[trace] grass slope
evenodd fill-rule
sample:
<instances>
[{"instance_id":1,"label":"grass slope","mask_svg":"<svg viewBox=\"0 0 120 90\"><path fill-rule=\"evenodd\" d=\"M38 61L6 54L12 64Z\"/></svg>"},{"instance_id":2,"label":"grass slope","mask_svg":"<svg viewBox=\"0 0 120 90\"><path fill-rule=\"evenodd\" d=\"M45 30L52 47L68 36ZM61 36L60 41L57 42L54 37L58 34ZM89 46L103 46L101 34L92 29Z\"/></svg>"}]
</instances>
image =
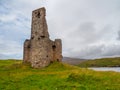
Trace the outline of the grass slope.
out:
<instances>
[{"instance_id":1,"label":"grass slope","mask_svg":"<svg viewBox=\"0 0 120 90\"><path fill-rule=\"evenodd\" d=\"M54 63L47 67L42 69L34 69L32 68L28 65L24 65L23 66L22 61L8 60L0 60L0 90L120 90L120 73L114 72L98 72L91 70L86 69L84 68L82 69L78 67L60 63Z\"/></svg>"},{"instance_id":2,"label":"grass slope","mask_svg":"<svg viewBox=\"0 0 120 90\"><path fill-rule=\"evenodd\" d=\"M84 67L120 67L120 58L101 58L103 59L90 60L82 62L77 66Z\"/></svg>"}]
</instances>

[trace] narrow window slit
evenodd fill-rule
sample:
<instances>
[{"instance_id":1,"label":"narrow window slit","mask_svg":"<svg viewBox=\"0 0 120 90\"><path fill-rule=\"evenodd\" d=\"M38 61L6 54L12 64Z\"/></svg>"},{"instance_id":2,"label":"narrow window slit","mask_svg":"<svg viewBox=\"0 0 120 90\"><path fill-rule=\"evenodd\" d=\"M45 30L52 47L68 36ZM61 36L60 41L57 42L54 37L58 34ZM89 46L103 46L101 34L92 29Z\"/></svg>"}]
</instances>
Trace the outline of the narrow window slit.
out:
<instances>
[{"instance_id":1,"label":"narrow window slit","mask_svg":"<svg viewBox=\"0 0 120 90\"><path fill-rule=\"evenodd\" d=\"M59 59L56 60L59 61Z\"/></svg>"},{"instance_id":2,"label":"narrow window slit","mask_svg":"<svg viewBox=\"0 0 120 90\"><path fill-rule=\"evenodd\" d=\"M40 18L40 11L37 15L38 18Z\"/></svg>"},{"instance_id":3,"label":"narrow window slit","mask_svg":"<svg viewBox=\"0 0 120 90\"><path fill-rule=\"evenodd\" d=\"M31 39L34 39L34 36L32 36Z\"/></svg>"},{"instance_id":4,"label":"narrow window slit","mask_svg":"<svg viewBox=\"0 0 120 90\"><path fill-rule=\"evenodd\" d=\"M40 38L37 39L40 40Z\"/></svg>"},{"instance_id":5,"label":"narrow window slit","mask_svg":"<svg viewBox=\"0 0 120 90\"><path fill-rule=\"evenodd\" d=\"M31 48L29 44L27 48Z\"/></svg>"}]
</instances>

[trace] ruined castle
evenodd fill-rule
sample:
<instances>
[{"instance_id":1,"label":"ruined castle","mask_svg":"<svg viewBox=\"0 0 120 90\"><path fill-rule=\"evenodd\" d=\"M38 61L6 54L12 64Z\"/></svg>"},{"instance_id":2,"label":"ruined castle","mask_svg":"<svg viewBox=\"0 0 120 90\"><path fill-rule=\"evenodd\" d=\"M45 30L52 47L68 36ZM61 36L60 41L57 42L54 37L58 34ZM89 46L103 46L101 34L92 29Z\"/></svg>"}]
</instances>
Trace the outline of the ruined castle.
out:
<instances>
[{"instance_id":1,"label":"ruined castle","mask_svg":"<svg viewBox=\"0 0 120 90\"><path fill-rule=\"evenodd\" d=\"M53 62L58 61L58 62L62 61L62 46L61 39L55 39L55 41L50 40L48 30L47 24L45 16L46 16L46 11L44 7L33 11L32 14L32 18L31 33L31 37L30 39L26 39L24 43L24 51L23 62L26 63L30 63L33 68L40 68L48 66L51 62Z\"/></svg>"}]
</instances>

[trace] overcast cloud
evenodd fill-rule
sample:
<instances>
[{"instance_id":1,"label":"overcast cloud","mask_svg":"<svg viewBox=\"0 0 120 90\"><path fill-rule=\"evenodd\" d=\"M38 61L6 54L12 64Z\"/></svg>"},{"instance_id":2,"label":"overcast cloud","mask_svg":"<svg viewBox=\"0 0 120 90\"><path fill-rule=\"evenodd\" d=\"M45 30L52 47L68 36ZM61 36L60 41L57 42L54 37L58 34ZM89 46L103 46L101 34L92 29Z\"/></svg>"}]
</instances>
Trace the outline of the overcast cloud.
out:
<instances>
[{"instance_id":1,"label":"overcast cloud","mask_svg":"<svg viewBox=\"0 0 120 90\"><path fill-rule=\"evenodd\" d=\"M63 56L85 58L87 59L90 58L113 57L120 56L120 0L31 0L33 1L27 0L0 0L0 59L13 58L17 58L22 59L23 55L23 43L26 39L30 38L31 26L31 12L36 9L45 6L47 11L47 16L46 16L48 24L49 34L50 32L50 37L53 41L56 38L60 38L62 39L63 47Z\"/></svg>"}]
</instances>

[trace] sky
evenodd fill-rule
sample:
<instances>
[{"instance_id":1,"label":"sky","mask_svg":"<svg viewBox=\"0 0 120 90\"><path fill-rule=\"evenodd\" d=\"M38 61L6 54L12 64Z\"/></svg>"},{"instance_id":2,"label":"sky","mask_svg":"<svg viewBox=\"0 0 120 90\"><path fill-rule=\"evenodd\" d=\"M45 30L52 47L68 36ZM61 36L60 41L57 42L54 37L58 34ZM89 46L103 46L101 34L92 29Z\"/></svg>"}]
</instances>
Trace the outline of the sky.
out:
<instances>
[{"instance_id":1,"label":"sky","mask_svg":"<svg viewBox=\"0 0 120 90\"><path fill-rule=\"evenodd\" d=\"M53 40L57 38L61 38L62 40L62 52L63 56L80 58L89 59L108 57L120 57L120 0L30 0L0 0L0 59L22 59L23 57L23 44L25 40L30 38L31 30L31 17L32 11L38 8L45 7L46 9L46 17L48 26L48 30L50 34L50 38Z\"/></svg>"}]
</instances>

